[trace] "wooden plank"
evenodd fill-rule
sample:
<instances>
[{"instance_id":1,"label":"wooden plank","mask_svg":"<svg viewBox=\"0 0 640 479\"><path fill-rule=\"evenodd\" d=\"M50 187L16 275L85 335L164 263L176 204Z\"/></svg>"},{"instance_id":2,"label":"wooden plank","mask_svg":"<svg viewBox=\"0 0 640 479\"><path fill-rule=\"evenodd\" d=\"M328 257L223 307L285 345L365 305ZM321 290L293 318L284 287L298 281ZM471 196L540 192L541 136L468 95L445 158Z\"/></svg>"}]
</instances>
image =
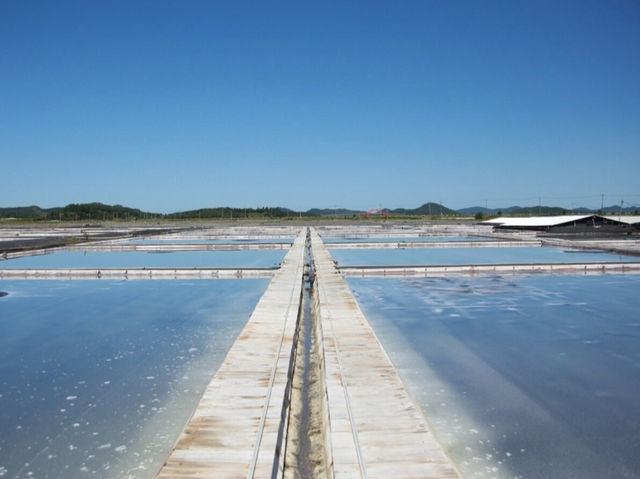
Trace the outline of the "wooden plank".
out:
<instances>
[{"instance_id":1,"label":"wooden plank","mask_svg":"<svg viewBox=\"0 0 640 479\"><path fill-rule=\"evenodd\" d=\"M321 322L326 391L329 413L328 433L334 478L458 478L459 474L431 433L420 409L416 407L404 387L397 373L317 233L312 229L312 249L315 267L319 321Z\"/></svg>"},{"instance_id":2,"label":"wooden plank","mask_svg":"<svg viewBox=\"0 0 640 479\"><path fill-rule=\"evenodd\" d=\"M284 412L286 393L294 335L302 291L305 233L301 231L244 328L209 385L195 411L157 477L162 478L202 478L271 477L272 469L285 438L278 434Z\"/></svg>"}]
</instances>

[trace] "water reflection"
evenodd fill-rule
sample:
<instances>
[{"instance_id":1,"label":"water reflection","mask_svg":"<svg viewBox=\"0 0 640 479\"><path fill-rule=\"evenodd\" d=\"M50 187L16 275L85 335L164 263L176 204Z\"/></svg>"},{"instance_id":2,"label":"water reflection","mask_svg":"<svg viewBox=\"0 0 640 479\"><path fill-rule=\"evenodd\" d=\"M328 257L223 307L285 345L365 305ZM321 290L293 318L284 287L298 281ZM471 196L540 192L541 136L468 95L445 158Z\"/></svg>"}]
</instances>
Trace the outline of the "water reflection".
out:
<instances>
[{"instance_id":1,"label":"water reflection","mask_svg":"<svg viewBox=\"0 0 640 479\"><path fill-rule=\"evenodd\" d=\"M9 477L57 477L152 478L163 462L211 377L215 372L268 284L268 280L159 281L77 281L1 281L0 288L11 293L0 301L0 431L0 474Z\"/></svg>"},{"instance_id":2,"label":"water reflection","mask_svg":"<svg viewBox=\"0 0 640 479\"><path fill-rule=\"evenodd\" d=\"M133 245L144 244L148 245L153 244L187 244L268 244L293 243L293 238L262 238L256 239L252 238L242 239L237 238L219 239L190 239L186 236L182 237L170 238L142 238L131 240L118 241L117 244L122 245Z\"/></svg>"},{"instance_id":3,"label":"water reflection","mask_svg":"<svg viewBox=\"0 0 640 479\"><path fill-rule=\"evenodd\" d=\"M611 276L530 275L407 279L349 279L349 284L401 375L425 410L439 438L467 477L501 477L541 478L558 477L601 478L640 477L640 458L637 454L640 425L640 326L637 316L640 276Z\"/></svg>"},{"instance_id":4,"label":"water reflection","mask_svg":"<svg viewBox=\"0 0 640 479\"><path fill-rule=\"evenodd\" d=\"M403 265L492 264L563 263L581 263L633 261L640 261L639 257L624 256L603 252L574 251L548 247L468 247L470 248L388 249L368 249L352 250L330 249L331 256L342 266L380 266Z\"/></svg>"},{"instance_id":5,"label":"water reflection","mask_svg":"<svg viewBox=\"0 0 640 479\"><path fill-rule=\"evenodd\" d=\"M162 251L160 255L156 252L134 251L121 252L101 251L61 251L49 254L29 256L0 261L0 269L46 269L69 268L169 268L186 268L195 267L204 268L227 267L273 267L280 264L287 250L257 250L253 251Z\"/></svg>"},{"instance_id":6,"label":"water reflection","mask_svg":"<svg viewBox=\"0 0 640 479\"><path fill-rule=\"evenodd\" d=\"M382 242L389 243L418 243L441 242L456 242L479 241L492 241L487 238L468 236L430 236L428 237L348 237L344 238L336 237L331 237L323 238L324 244L337 243L359 243L363 242L370 243L378 243Z\"/></svg>"}]
</instances>

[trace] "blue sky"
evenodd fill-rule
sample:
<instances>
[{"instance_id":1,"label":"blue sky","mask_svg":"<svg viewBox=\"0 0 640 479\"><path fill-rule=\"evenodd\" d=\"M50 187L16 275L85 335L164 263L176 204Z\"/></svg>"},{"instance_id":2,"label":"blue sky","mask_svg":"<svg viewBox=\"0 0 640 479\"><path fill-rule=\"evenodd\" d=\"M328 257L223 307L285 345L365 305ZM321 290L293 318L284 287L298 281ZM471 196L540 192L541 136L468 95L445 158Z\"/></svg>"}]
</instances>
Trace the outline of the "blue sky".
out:
<instances>
[{"instance_id":1,"label":"blue sky","mask_svg":"<svg viewBox=\"0 0 640 479\"><path fill-rule=\"evenodd\" d=\"M46 207L95 201L163 212L222 205L245 207L277 205L298 209L314 207L415 207L432 200L456 208L478 205L496 207L543 204L599 207L602 193L606 204L640 204L640 4L633 0L587 1L482 1L427 0L406 2L373 1L351 2L82 1L0 2L0 207L36 204Z\"/></svg>"}]
</instances>

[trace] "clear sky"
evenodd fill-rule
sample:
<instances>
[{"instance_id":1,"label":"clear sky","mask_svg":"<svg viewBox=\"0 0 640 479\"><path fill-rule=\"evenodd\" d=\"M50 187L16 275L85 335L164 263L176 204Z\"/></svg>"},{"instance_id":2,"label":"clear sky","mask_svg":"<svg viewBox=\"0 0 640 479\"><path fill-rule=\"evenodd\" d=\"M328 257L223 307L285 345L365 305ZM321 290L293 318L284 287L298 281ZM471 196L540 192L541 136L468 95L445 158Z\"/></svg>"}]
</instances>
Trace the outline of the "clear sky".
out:
<instances>
[{"instance_id":1,"label":"clear sky","mask_svg":"<svg viewBox=\"0 0 640 479\"><path fill-rule=\"evenodd\" d=\"M603 193L605 204L640 204L640 4L636 0L466 1L449 0L332 2L208 1L4 1L0 1L0 206L62 206L72 202L118 203L149 211L168 212L211 206L283 206L298 210L313 207L416 207L430 200L450 207L532 205L546 205L599 207Z\"/></svg>"}]
</instances>

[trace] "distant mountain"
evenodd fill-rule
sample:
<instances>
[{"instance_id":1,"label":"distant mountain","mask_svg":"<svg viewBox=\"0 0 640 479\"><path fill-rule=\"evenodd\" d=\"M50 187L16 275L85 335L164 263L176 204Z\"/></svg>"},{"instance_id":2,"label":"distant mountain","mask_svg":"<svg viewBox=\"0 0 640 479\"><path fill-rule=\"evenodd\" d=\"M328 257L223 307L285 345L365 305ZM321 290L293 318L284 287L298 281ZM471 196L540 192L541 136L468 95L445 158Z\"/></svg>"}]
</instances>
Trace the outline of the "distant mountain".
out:
<instances>
[{"instance_id":1,"label":"distant mountain","mask_svg":"<svg viewBox=\"0 0 640 479\"><path fill-rule=\"evenodd\" d=\"M206 208L173 213L164 216L171 219L222 219L226 218L230 219L239 218L280 218L298 216L299 213L287 208L279 207L245 208L223 207L215 207L211 208Z\"/></svg>"},{"instance_id":2,"label":"distant mountain","mask_svg":"<svg viewBox=\"0 0 640 479\"><path fill-rule=\"evenodd\" d=\"M591 209L583 207L571 208L541 206L531 206L529 207L517 207L509 210L509 209L502 210L502 212L508 214L525 216L523 215L533 216L538 215L543 216L581 214L596 214L601 210L597 209ZM613 214L620 213L620 206L611 206L603 208L602 213L604 214ZM639 208L632 206L630 207L623 208L622 212L628 214L636 212Z\"/></svg>"},{"instance_id":3,"label":"distant mountain","mask_svg":"<svg viewBox=\"0 0 640 479\"><path fill-rule=\"evenodd\" d=\"M0 208L0 218L11 218L35 220L65 220L69 221L86 220L120 220L150 218L190 219L207 218L211 219L234 218L280 218L297 216L301 214L288 208L278 207L248 208L216 207L171 213L166 215L141 211L141 210L120 205L108 205L97 203L72 204L62 207L43 209L37 206Z\"/></svg>"},{"instance_id":4,"label":"distant mountain","mask_svg":"<svg viewBox=\"0 0 640 479\"><path fill-rule=\"evenodd\" d=\"M321 209L317 208L313 208L306 211L305 214L309 216L329 216L342 215L346 216L353 215L357 215L363 212L359 210L353 210L341 208L330 209L330 208Z\"/></svg>"},{"instance_id":5,"label":"distant mountain","mask_svg":"<svg viewBox=\"0 0 640 479\"><path fill-rule=\"evenodd\" d=\"M35 206L19 207L6 207L0 208L0 217L5 218L14 218L37 219L42 219L47 217L49 210L43 209L39 207L34 205Z\"/></svg>"},{"instance_id":6,"label":"distant mountain","mask_svg":"<svg viewBox=\"0 0 640 479\"><path fill-rule=\"evenodd\" d=\"M522 208L518 206L513 206L505 208L487 208L479 206L475 206L473 207L468 207L456 210L458 214L467 215L473 215L477 213L481 213L487 215L495 215L499 213L505 214L509 214L514 211Z\"/></svg>"},{"instance_id":7,"label":"distant mountain","mask_svg":"<svg viewBox=\"0 0 640 479\"><path fill-rule=\"evenodd\" d=\"M409 208L399 208L393 209L383 208L383 212L390 215L409 216L432 215L454 215L459 214L454 210L450 209L440 204L434 203L426 203L419 207L411 209ZM346 216L359 215L366 212L362 210L354 210L342 208L326 208L322 209L318 208L312 208L304 213L311 216Z\"/></svg>"},{"instance_id":8,"label":"distant mountain","mask_svg":"<svg viewBox=\"0 0 640 479\"><path fill-rule=\"evenodd\" d=\"M614 205L606 207L602 208L603 213L614 214L620 213L621 209L619 205ZM630 213L632 214L640 210L640 208L636 206L629 206L627 207L623 207L622 210L623 213Z\"/></svg>"},{"instance_id":9,"label":"distant mountain","mask_svg":"<svg viewBox=\"0 0 640 479\"><path fill-rule=\"evenodd\" d=\"M363 211L344 208L312 208L304 212L297 212L288 208L278 207L245 208L225 207L214 207L171 213L166 215L141 211L141 210L120 205L109 205L96 203L70 204L64 207L44 208L35 205L23 207L0 207L0 218L12 218L32 220L65 220L69 221L86 220L121 220L147 218L192 219L279 218L306 216L349 216L360 215ZM468 216L480 213L484 215L495 215L499 214L521 216L580 214L595 214L599 211L582 207L572 209L546 206L530 206L526 207L514 206L503 208L487 208L476 206L453 210L438 203L428 202L416 208L406 208L386 209L382 210L389 215L400 216L450 216L463 215ZM620 206L613 205L602 209L602 213L611 215L620 214ZM627 206L622 209L623 214L638 214L638 206Z\"/></svg>"},{"instance_id":10,"label":"distant mountain","mask_svg":"<svg viewBox=\"0 0 640 479\"><path fill-rule=\"evenodd\" d=\"M57 207L44 209L37 206L21 207L0 208L0 217L5 218L12 218L36 220L82 220L131 219L147 217L161 217L161 214L149 213L140 210L119 205L107 205L100 203L87 203L83 204L70 204L64 207Z\"/></svg>"},{"instance_id":11,"label":"distant mountain","mask_svg":"<svg viewBox=\"0 0 640 479\"><path fill-rule=\"evenodd\" d=\"M438 203L428 202L417 208L413 209L398 208L391 210L384 210L393 215L445 215L450 216L459 214L454 210L450 209Z\"/></svg>"},{"instance_id":12,"label":"distant mountain","mask_svg":"<svg viewBox=\"0 0 640 479\"><path fill-rule=\"evenodd\" d=\"M483 207L478 206L474 206L472 207L468 207L456 210L458 214L467 215L473 215L479 212L485 214L497 214L497 210L495 213L492 209L490 209Z\"/></svg>"},{"instance_id":13,"label":"distant mountain","mask_svg":"<svg viewBox=\"0 0 640 479\"><path fill-rule=\"evenodd\" d=\"M488 208L477 206L458 209L457 213L465 215L473 215L477 213L481 213L485 215L495 215L500 214L519 216L548 216L578 214L594 214L600 210L595 209L591 209L584 207L570 208L542 206L531 206L527 207L513 206L506 208ZM620 206L609 206L602 210L603 214L615 214L620 212ZM633 213L639 209L636 207L627 207L623 209L623 213Z\"/></svg>"},{"instance_id":14,"label":"distant mountain","mask_svg":"<svg viewBox=\"0 0 640 479\"><path fill-rule=\"evenodd\" d=\"M58 211L58 215L61 219L72 220L84 220L88 219L101 220L124 219L134 219L158 217L162 217L162 214L144 212L136 208L132 208L119 205L110 205L94 202L95 203L74 204L70 204Z\"/></svg>"},{"instance_id":15,"label":"distant mountain","mask_svg":"<svg viewBox=\"0 0 640 479\"><path fill-rule=\"evenodd\" d=\"M500 212L506 212L503 210L498 208L492 209L479 206L475 206L471 207L468 207L456 210L458 214L467 215L473 215L477 213L481 213L487 215L494 215Z\"/></svg>"},{"instance_id":16,"label":"distant mountain","mask_svg":"<svg viewBox=\"0 0 640 479\"><path fill-rule=\"evenodd\" d=\"M512 206L504 208L487 208L479 206L475 206L473 207L469 207L456 210L458 214L468 215L472 215L478 213L482 213L486 215L507 214L527 214L525 213L516 213L520 211L525 211L529 209L529 207L524 208L519 206ZM538 208L536 207L530 207L533 208Z\"/></svg>"},{"instance_id":17,"label":"distant mountain","mask_svg":"<svg viewBox=\"0 0 640 479\"><path fill-rule=\"evenodd\" d=\"M565 209L559 207L537 206L527 207L517 208L510 211L507 213L516 216L520 215L523 216L551 216L564 215L569 213L569 211Z\"/></svg>"},{"instance_id":18,"label":"distant mountain","mask_svg":"<svg viewBox=\"0 0 640 479\"><path fill-rule=\"evenodd\" d=\"M503 213L510 214L522 208L518 206L511 206L506 208L498 210L498 211L502 211Z\"/></svg>"}]
</instances>

